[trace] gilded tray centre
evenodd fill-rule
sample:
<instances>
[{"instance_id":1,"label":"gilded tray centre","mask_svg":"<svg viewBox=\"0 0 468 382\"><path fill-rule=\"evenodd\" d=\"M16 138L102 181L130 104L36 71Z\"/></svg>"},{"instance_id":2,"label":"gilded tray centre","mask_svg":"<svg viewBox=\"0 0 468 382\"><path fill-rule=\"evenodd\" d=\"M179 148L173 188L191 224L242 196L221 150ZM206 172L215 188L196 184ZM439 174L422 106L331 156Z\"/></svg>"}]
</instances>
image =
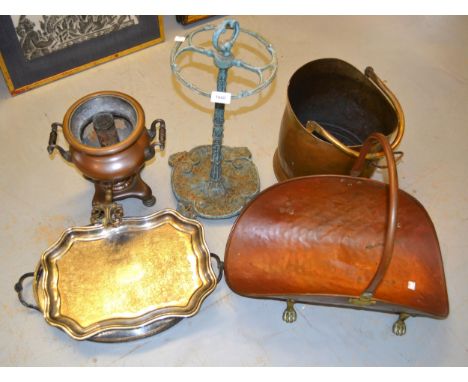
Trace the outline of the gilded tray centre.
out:
<instances>
[{"instance_id":1,"label":"gilded tray centre","mask_svg":"<svg viewBox=\"0 0 468 382\"><path fill-rule=\"evenodd\" d=\"M129 231L100 240L86 241L75 241L65 256L59 258L54 262L60 276L58 280L58 300L59 312L53 313L75 320L81 327L86 327L94 323L115 318L129 318L143 315L151 311L168 306L185 307L189 302L190 298L202 284L198 275L197 258L192 247L191 234L176 229L168 222L150 231Z\"/></svg>"}]
</instances>

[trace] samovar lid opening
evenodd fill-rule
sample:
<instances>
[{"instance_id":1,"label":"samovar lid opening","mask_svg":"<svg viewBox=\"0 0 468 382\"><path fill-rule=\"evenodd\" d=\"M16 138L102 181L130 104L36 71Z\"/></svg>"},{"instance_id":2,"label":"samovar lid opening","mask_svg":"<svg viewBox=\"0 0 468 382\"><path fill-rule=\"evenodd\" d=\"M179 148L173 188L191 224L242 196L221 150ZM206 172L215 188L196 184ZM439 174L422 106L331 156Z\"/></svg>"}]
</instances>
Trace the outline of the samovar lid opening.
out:
<instances>
[{"instance_id":1,"label":"samovar lid opening","mask_svg":"<svg viewBox=\"0 0 468 382\"><path fill-rule=\"evenodd\" d=\"M138 137L144 128L144 113L139 103L131 97L122 93L111 91L102 91L90 94L80 99L69 108L65 116L63 125L65 138L74 149L95 155L105 155L120 151L132 144Z\"/></svg>"}]
</instances>

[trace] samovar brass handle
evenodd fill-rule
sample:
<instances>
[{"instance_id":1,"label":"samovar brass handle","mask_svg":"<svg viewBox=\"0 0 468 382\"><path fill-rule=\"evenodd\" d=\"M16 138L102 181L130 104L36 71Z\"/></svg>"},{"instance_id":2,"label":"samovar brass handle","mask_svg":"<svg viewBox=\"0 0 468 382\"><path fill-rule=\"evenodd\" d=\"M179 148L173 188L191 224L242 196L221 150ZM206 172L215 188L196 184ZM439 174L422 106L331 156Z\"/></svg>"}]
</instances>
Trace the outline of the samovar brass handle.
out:
<instances>
[{"instance_id":1,"label":"samovar brass handle","mask_svg":"<svg viewBox=\"0 0 468 382\"><path fill-rule=\"evenodd\" d=\"M158 141L157 143L153 143L154 146L159 146L160 149L163 150L165 149L166 137L166 128L165 121L162 119L157 119L152 122L150 129L150 136L152 140L156 137L156 130L158 130Z\"/></svg>"},{"instance_id":2,"label":"samovar brass handle","mask_svg":"<svg viewBox=\"0 0 468 382\"><path fill-rule=\"evenodd\" d=\"M146 130L151 141L150 145L145 149L145 160L148 160L154 157L155 153L155 146L158 146L161 151L165 150L166 136L166 127L164 119L157 119L152 122L150 129ZM152 141L158 136L157 143Z\"/></svg>"},{"instance_id":3,"label":"samovar brass handle","mask_svg":"<svg viewBox=\"0 0 468 382\"><path fill-rule=\"evenodd\" d=\"M50 156L56 148L57 149L61 155L66 161L71 162L72 162L70 152L63 149L61 146L57 145L57 140L58 132L57 134L58 127L62 127L62 124L58 123L52 123L51 127L51 131L49 136L49 140L47 148L48 152Z\"/></svg>"},{"instance_id":4,"label":"samovar brass handle","mask_svg":"<svg viewBox=\"0 0 468 382\"><path fill-rule=\"evenodd\" d=\"M391 103L396 113L397 119L397 132L390 146L393 152L401 142L405 129L405 120L403 111L399 102L395 95L392 92L377 75L372 67L367 67L365 70L365 74L375 85ZM318 123L314 121L307 121L307 129L310 131L315 131L325 138L343 152L351 156L359 157L360 152L351 148L344 144L325 129ZM367 153L365 159L368 160L374 160L379 159L385 156L384 151L373 153Z\"/></svg>"}]
</instances>

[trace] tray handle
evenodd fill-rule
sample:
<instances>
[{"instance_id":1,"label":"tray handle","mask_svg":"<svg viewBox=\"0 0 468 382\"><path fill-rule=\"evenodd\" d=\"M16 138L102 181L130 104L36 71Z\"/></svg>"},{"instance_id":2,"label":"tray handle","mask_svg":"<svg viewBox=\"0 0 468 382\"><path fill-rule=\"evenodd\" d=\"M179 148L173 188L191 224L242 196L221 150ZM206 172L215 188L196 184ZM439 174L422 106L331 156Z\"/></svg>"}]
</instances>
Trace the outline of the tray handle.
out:
<instances>
[{"instance_id":1,"label":"tray handle","mask_svg":"<svg viewBox=\"0 0 468 382\"><path fill-rule=\"evenodd\" d=\"M224 263L217 254L211 253L210 252L210 257L215 259L215 260L217 264L218 271L217 284L219 284L219 283L222 279L224 268Z\"/></svg>"},{"instance_id":2,"label":"tray handle","mask_svg":"<svg viewBox=\"0 0 468 382\"><path fill-rule=\"evenodd\" d=\"M34 277L35 276L35 272L30 272L23 274L18 281L14 286L14 288L18 295L18 298L21 304L28 308L36 310L40 312L40 310L38 306L29 303L25 301L25 300L22 293L23 289L23 284L24 280L30 277Z\"/></svg>"},{"instance_id":3,"label":"tray handle","mask_svg":"<svg viewBox=\"0 0 468 382\"><path fill-rule=\"evenodd\" d=\"M379 133L372 133L366 140L363 145L359 156L351 170L351 176L360 176L364 167L367 153L372 147L372 141L378 141L382 147L387 163L387 167L389 175L389 190L387 218L387 225L386 229L383 253L376 271L373 277L359 298L351 298L349 301L355 305L369 305L375 303L373 296L377 288L384 277L392 258L397 224L398 192L398 180L397 169L392 149L384 135Z\"/></svg>"}]
</instances>

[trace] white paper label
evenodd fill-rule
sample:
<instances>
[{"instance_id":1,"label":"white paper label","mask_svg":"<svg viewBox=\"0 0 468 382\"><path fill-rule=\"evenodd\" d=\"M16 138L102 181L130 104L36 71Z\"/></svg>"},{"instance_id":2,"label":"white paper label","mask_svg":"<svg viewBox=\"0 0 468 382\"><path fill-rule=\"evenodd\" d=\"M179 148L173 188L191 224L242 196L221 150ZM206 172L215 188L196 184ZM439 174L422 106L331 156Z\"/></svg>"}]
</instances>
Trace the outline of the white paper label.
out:
<instances>
[{"instance_id":1,"label":"white paper label","mask_svg":"<svg viewBox=\"0 0 468 382\"><path fill-rule=\"evenodd\" d=\"M211 102L213 103L217 103L230 104L231 102L231 93L213 91L211 94Z\"/></svg>"},{"instance_id":2,"label":"white paper label","mask_svg":"<svg viewBox=\"0 0 468 382\"><path fill-rule=\"evenodd\" d=\"M185 37L183 36L175 36L174 40L177 42L183 42L185 41Z\"/></svg>"},{"instance_id":3,"label":"white paper label","mask_svg":"<svg viewBox=\"0 0 468 382\"><path fill-rule=\"evenodd\" d=\"M412 281L408 281L408 289L413 290L417 289L416 288L416 282Z\"/></svg>"}]
</instances>

